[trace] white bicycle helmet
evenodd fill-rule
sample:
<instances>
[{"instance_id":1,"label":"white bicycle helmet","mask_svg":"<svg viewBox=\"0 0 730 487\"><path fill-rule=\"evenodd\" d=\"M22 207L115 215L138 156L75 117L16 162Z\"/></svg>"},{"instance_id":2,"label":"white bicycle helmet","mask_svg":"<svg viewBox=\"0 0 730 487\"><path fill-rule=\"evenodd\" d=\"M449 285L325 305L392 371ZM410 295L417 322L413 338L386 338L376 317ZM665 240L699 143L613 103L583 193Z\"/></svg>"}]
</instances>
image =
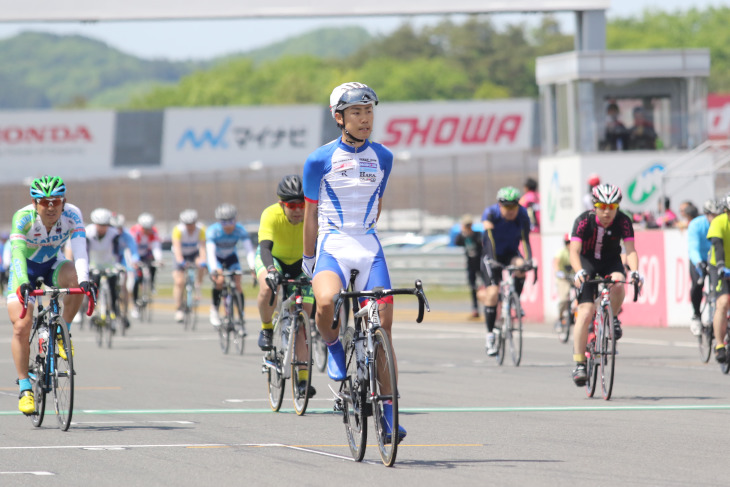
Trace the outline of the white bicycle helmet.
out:
<instances>
[{"instance_id":1,"label":"white bicycle helmet","mask_svg":"<svg viewBox=\"0 0 730 487\"><path fill-rule=\"evenodd\" d=\"M143 213L139 215L137 222L144 229L151 229L154 225L155 221L153 216L149 213Z\"/></svg>"},{"instance_id":2,"label":"white bicycle helmet","mask_svg":"<svg viewBox=\"0 0 730 487\"><path fill-rule=\"evenodd\" d=\"M611 184L599 184L593 188L592 195L593 203L617 204L621 202L622 198L622 193L619 187Z\"/></svg>"},{"instance_id":3,"label":"white bicycle helmet","mask_svg":"<svg viewBox=\"0 0 730 487\"><path fill-rule=\"evenodd\" d=\"M198 214L196 210L192 209L186 209L181 212L179 216L180 222L184 224L193 224L197 222L198 218Z\"/></svg>"},{"instance_id":4,"label":"white bicycle helmet","mask_svg":"<svg viewBox=\"0 0 730 487\"><path fill-rule=\"evenodd\" d=\"M218 220L230 220L236 218L237 212L237 208L233 205L228 203L224 203L217 207L215 211L215 218Z\"/></svg>"},{"instance_id":5,"label":"white bicycle helmet","mask_svg":"<svg viewBox=\"0 0 730 487\"><path fill-rule=\"evenodd\" d=\"M110 225L112 216L112 212L105 208L97 208L91 212L90 217L93 224L100 225Z\"/></svg>"},{"instance_id":6,"label":"white bicycle helmet","mask_svg":"<svg viewBox=\"0 0 730 487\"><path fill-rule=\"evenodd\" d=\"M378 104L378 98L375 92L365 84L357 82L350 82L337 86L330 95L330 109L332 117L335 118L335 113L351 106L358 105Z\"/></svg>"},{"instance_id":7,"label":"white bicycle helmet","mask_svg":"<svg viewBox=\"0 0 730 487\"><path fill-rule=\"evenodd\" d=\"M111 225L118 228L119 227L123 227L125 223L125 218L123 214L121 214L113 213L110 222Z\"/></svg>"}]
</instances>

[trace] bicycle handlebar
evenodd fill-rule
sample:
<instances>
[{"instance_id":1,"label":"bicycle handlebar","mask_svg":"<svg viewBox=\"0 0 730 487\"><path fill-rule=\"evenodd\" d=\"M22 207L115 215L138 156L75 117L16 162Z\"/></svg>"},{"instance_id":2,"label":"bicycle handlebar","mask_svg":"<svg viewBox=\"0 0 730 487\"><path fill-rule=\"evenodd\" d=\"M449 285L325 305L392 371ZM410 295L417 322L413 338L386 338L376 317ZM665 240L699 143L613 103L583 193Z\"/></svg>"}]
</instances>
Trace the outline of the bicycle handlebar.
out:
<instances>
[{"instance_id":1,"label":"bicycle handlebar","mask_svg":"<svg viewBox=\"0 0 730 487\"><path fill-rule=\"evenodd\" d=\"M422 286L422 280L416 279L414 288L386 289L379 287L366 291L357 291L349 292L344 289L334 295L335 307L334 317L338 316L344 299L349 298L359 298L363 297L379 299L387 296L400 295L415 295L418 299L419 305L418 316L415 322L421 323L424 316L424 309L430 313L430 307ZM338 323L337 320L333 320L332 328L335 329Z\"/></svg>"},{"instance_id":2,"label":"bicycle handlebar","mask_svg":"<svg viewBox=\"0 0 730 487\"><path fill-rule=\"evenodd\" d=\"M268 286L272 291L271 296L269 302L269 306L273 306L277 293L278 285L294 285L307 286L311 285L311 279L308 277L301 277L294 279L287 278L281 277L278 281L278 283L272 283L267 277L266 282Z\"/></svg>"},{"instance_id":3,"label":"bicycle handlebar","mask_svg":"<svg viewBox=\"0 0 730 487\"><path fill-rule=\"evenodd\" d=\"M503 270L506 270L511 273L518 272L527 272L531 270L535 270L534 275L533 284L537 283L538 277L538 266L534 264L524 264L520 266L511 265L505 265L500 263L500 262L488 259L486 263L492 267L499 268Z\"/></svg>"},{"instance_id":4,"label":"bicycle handlebar","mask_svg":"<svg viewBox=\"0 0 730 487\"><path fill-rule=\"evenodd\" d=\"M56 297L68 294L69 295L88 294L81 288L51 288L49 289L37 289L27 293L24 297L23 308L19 317L21 319L25 317L27 313L28 297L45 296L50 295ZM86 312L87 316L91 316L93 313L95 305L95 299L89 299L88 307Z\"/></svg>"},{"instance_id":5,"label":"bicycle handlebar","mask_svg":"<svg viewBox=\"0 0 730 487\"><path fill-rule=\"evenodd\" d=\"M640 293L639 282L638 280L633 280L629 281L625 280L614 280L610 275L602 278L598 278L588 279L584 280L579 289L579 294L582 293L584 287L586 283L597 284L632 284L634 288L634 293L633 302L636 302Z\"/></svg>"}]
</instances>

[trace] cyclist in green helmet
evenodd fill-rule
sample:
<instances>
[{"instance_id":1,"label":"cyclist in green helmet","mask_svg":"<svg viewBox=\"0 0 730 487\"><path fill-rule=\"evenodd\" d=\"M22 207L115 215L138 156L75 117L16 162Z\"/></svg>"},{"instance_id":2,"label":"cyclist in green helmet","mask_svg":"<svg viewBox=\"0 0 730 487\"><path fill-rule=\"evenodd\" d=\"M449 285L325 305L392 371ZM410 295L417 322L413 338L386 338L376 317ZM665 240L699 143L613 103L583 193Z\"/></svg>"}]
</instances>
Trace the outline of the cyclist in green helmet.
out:
<instances>
[{"instance_id":1,"label":"cyclist in green helmet","mask_svg":"<svg viewBox=\"0 0 730 487\"><path fill-rule=\"evenodd\" d=\"M509 186L501 188L497 194L497 203L486 208L482 217L484 227L483 248L481 267L484 281L487 285L479 289L477 295L483 305L487 330L486 351L488 356L493 356L497 354L496 339L494 332L499 294L499 288L502 278L502 268L487 264L490 260L505 266L512 265L520 266L526 263L532 265L532 252L529 240L530 220L527 210L518 203L521 195L517 188ZM521 294L525 278L525 272L515 273L515 285L517 293ZM521 242L526 256L520 255L519 246Z\"/></svg>"},{"instance_id":2,"label":"cyclist in green helmet","mask_svg":"<svg viewBox=\"0 0 730 487\"><path fill-rule=\"evenodd\" d=\"M29 352L29 336L33 319L33 298L26 295L33 290L36 278L43 277L46 284L64 288L82 287L90 297L95 294L95 288L89 280L88 263L84 224L81 212L77 207L66 202L66 186L60 177L43 176L32 181L30 188L31 203L17 211L12 218L10 237L11 245L11 258L7 302L8 313L13 326L11 345L13 357L18 375L20 390L19 410L26 414L33 414L35 406L31 383L28 374ZM63 302L63 317L69 327L83 300L83 295L67 295ZM74 257L73 264L65 258L61 249L69 239ZM59 341L59 355L66 360L66 352ZM26 298L28 311L22 319L20 318Z\"/></svg>"}]
</instances>

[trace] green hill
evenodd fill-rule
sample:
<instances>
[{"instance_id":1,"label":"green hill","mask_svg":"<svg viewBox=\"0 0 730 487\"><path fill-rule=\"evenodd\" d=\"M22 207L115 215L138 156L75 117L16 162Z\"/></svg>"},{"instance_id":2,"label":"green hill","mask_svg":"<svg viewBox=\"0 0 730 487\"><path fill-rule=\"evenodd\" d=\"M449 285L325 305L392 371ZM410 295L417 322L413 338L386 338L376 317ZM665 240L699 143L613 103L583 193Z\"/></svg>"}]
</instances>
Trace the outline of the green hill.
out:
<instances>
[{"instance_id":1,"label":"green hill","mask_svg":"<svg viewBox=\"0 0 730 487\"><path fill-rule=\"evenodd\" d=\"M306 33L257 49L203 62L175 62L162 59L146 60L122 52L100 41L77 35L60 35L38 32L24 32L0 42L0 109L25 109L59 107L117 107L126 105L133 97L149 91L154 86L176 84L186 75L239 58L248 58L257 63L289 55L310 55L320 58L340 58L350 55L372 39L366 29L349 27L338 29L326 28Z\"/></svg>"}]
</instances>

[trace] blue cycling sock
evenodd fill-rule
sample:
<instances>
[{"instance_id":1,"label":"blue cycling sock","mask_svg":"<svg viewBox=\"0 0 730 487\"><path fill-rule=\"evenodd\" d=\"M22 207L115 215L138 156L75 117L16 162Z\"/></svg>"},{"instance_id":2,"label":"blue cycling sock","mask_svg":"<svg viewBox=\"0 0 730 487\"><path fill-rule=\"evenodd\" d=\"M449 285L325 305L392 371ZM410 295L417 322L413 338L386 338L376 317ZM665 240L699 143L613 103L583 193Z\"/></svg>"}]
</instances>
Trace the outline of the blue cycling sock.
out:
<instances>
[{"instance_id":1,"label":"blue cycling sock","mask_svg":"<svg viewBox=\"0 0 730 487\"><path fill-rule=\"evenodd\" d=\"M19 384L20 392L27 390L32 390L32 386L31 382L29 378L24 378L26 379L19 379Z\"/></svg>"}]
</instances>

